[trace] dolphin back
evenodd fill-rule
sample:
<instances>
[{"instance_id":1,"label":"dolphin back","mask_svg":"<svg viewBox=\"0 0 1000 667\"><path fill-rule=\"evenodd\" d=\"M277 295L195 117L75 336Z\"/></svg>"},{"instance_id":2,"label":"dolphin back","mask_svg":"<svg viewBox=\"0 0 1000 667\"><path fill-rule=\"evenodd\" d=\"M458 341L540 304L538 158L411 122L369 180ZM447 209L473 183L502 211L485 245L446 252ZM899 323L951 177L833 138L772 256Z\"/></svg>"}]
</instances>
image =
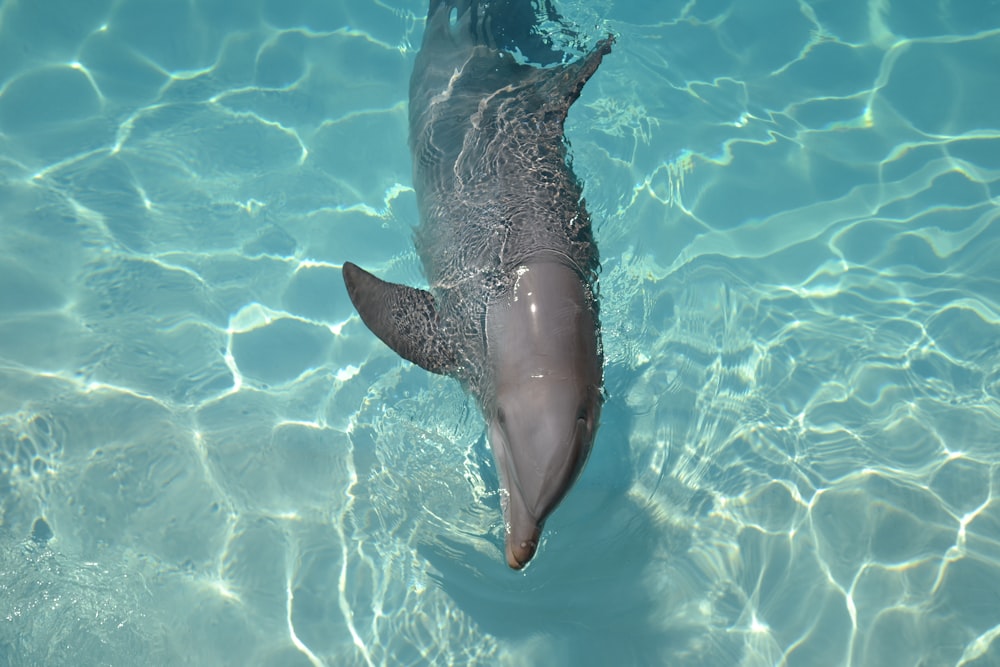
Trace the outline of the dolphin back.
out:
<instances>
[{"instance_id":1,"label":"dolphin back","mask_svg":"<svg viewBox=\"0 0 1000 667\"><path fill-rule=\"evenodd\" d=\"M580 60L543 67L523 62L510 51L512 38L527 40L517 45L523 54L551 61L557 52L538 30L539 22L558 16L545 0L535 9L530 0L436 0L431 3L424 40L411 77L409 114L414 183L422 219L414 239L432 289L494 287L508 291L512 284L492 280L498 274L508 275L517 265L549 257L572 266L590 284L597 278L598 258L582 196L582 186L570 167L563 125L571 107L614 43L610 35ZM447 308L447 294L441 306Z\"/></svg>"},{"instance_id":2,"label":"dolphin back","mask_svg":"<svg viewBox=\"0 0 1000 667\"><path fill-rule=\"evenodd\" d=\"M430 287L429 291L386 282L347 262L343 274L350 298L369 329L401 356L432 372L449 374L474 387L486 355L484 323L488 306L512 291L518 265L549 260L572 267L591 293L600 263L580 185L570 166L563 127L569 109L611 48L613 37L604 38L585 56L569 63L540 28L542 23L562 20L547 0L431 0L422 45L416 58L410 84L409 121L414 183L421 219L413 237ZM596 298L588 305L597 313Z\"/></svg>"}]
</instances>

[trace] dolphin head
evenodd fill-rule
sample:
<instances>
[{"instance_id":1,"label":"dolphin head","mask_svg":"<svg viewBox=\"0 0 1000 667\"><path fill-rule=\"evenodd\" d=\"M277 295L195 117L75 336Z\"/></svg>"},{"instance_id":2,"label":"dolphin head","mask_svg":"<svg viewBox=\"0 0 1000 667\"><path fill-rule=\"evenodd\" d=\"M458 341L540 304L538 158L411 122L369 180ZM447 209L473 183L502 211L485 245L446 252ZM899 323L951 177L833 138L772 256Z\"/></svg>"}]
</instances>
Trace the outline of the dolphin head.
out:
<instances>
[{"instance_id":1,"label":"dolphin head","mask_svg":"<svg viewBox=\"0 0 1000 667\"><path fill-rule=\"evenodd\" d=\"M591 450L597 428L601 404L602 363L593 298L575 270L554 262L520 266L516 283L509 297L489 307L487 314L487 336L492 379L482 405L488 423L489 438L503 488L507 562L511 568L520 569L535 555L543 523L574 484Z\"/></svg>"}]
</instances>

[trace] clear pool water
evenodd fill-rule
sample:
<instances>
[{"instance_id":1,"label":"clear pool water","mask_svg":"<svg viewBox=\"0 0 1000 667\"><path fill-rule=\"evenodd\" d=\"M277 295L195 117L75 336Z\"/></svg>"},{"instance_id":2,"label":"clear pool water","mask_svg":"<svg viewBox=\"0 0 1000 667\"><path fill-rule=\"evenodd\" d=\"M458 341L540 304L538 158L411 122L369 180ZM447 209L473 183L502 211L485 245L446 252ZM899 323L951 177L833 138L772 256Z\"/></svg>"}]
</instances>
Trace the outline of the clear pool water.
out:
<instances>
[{"instance_id":1,"label":"clear pool water","mask_svg":"<svg viewBox=\"0 0 1000 667\"><path fill-rule=\"evenodd\" d=\"M525 573L504 565L497 481L475 407L455 383L402 362L365 330L346 298L338 268L348 258L387 278L417 284L422 279L409 235L417 216L406 141L405 92L426 9L423 0L0 0L0 665L506 665L877 666L1000 665L1000 6L996 1L566 0L557 4L592 42L611 30L619 41L571 114L567 131L600 241L608 401L594 454L578 485L550 521L540 553Z\"/></svg>"}]
</instances>

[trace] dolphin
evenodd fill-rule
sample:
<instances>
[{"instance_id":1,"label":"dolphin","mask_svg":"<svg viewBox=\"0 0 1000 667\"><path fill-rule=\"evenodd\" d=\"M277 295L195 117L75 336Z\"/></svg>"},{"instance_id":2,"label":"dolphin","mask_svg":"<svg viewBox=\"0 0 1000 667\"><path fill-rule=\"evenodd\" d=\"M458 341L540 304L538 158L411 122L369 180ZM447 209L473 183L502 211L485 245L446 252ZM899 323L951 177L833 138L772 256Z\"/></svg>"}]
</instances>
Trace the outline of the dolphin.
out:
<instances>
[{"instance_id":1,"label":"dolphin","mask_svg":"<svg viewBox=\"0 0 1000 667\"><path fill-rule=\"evenodd\" d=\"M422 45L415 61L409 89L409 126L414 185L421 217L413 238L430 288L426 290L383 281L348 261L341 269L349 297L367 327L400 356L429 371L454 377L476 398L488 426L488 438L500 477L507 565L521 570L536 553L543 523L569 491L586 462L596 434L603 397L603 358L596 291L599 257L580 183L571 169L563 127L569 109L613 45L610 35L576 62L563 63L564 55L536 31L537 22L559 18L547 0L488 0L431 0Z\"/></svg>"}]
</instances>

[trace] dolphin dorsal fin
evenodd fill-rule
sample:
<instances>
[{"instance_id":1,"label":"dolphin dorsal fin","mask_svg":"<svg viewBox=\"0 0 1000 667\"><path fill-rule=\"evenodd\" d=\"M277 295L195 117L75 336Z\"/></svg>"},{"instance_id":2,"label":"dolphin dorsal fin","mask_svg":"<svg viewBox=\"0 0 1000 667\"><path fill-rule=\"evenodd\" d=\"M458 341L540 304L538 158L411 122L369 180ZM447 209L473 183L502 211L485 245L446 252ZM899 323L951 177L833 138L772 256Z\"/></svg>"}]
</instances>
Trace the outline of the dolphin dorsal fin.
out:
<instances>
[{"instance_id":1,"label":"dolphin dorsal fin","mask_svg":"<svg viewBox=\"0 0 1000 667\"><path fill-rule=\"evenodd\" d=\"M345 262L342 271L348 295L366 326L381 340L403 358L433 373L451 375L457 368L454 352L440 329L438 313L433 295L427 291L384 281L350 262Z\"/></svg>"}]
</instances>

